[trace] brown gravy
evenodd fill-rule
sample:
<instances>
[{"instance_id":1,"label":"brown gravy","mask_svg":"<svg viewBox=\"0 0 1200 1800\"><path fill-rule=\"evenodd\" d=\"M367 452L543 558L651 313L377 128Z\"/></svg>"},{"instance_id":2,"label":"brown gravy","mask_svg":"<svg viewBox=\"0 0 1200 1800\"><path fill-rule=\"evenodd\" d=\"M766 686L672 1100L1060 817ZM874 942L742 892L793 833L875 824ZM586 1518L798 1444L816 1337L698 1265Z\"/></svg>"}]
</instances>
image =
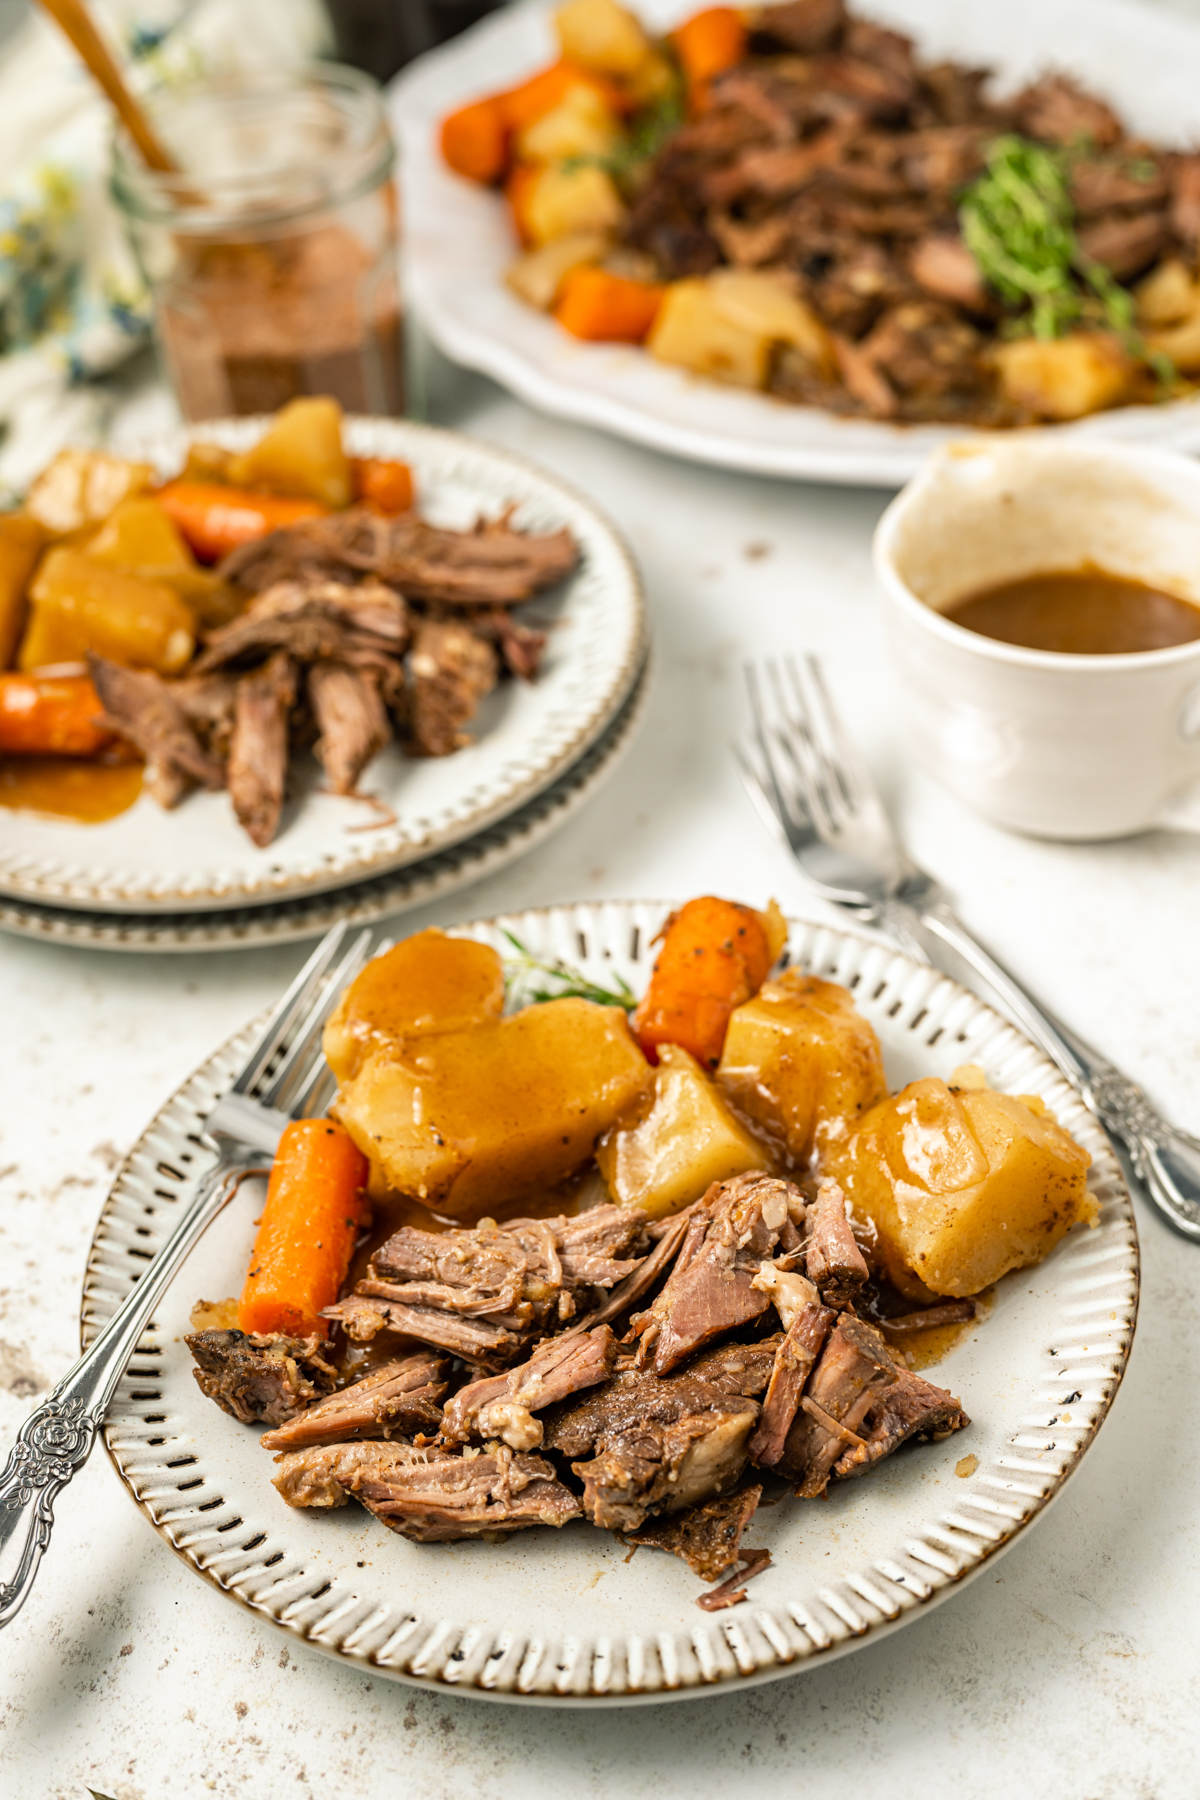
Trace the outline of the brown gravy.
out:
<instances>
[{"instance_id":1,"label":"brown gravy","mask_svg":"<svg viewBox=\"0 0 1200 1800\"><path fill-rule=\"evenodd\" d=\"M1152 651L1200 640L1200 606L1136 581L1111 574L1093 565L1076 570L1033 575L968 594L945 610L942 616L963 628L1004 643L1063 654L1110 655Z\"/></svg>"},{"instance_id":2,"label":"brown gravy","mask_svg":"<svg viewBox=\"0 0 1200 1800\"><path fill-rule=\"evenodd\" d=\"M142 788L143 768L140 762L107 762L59 757L24 756L0 759L0 807L90 824L104 822L128 810L136 802Z\"/></svg>"}]
</instances>

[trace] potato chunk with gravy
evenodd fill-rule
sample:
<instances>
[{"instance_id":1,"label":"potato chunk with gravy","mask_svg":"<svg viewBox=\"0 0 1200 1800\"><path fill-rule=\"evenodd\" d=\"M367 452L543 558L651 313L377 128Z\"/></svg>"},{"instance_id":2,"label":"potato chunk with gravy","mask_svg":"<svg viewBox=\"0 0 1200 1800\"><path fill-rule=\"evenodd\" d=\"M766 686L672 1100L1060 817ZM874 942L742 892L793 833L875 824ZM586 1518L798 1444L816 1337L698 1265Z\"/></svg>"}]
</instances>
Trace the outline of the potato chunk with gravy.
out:
<instances>
[{"instance_id":1,"label":"potato chunk with gravy","mask_svg":"<svg viewBox=\"0 0 1200 1800\"><path fill-rule=\"evenodd\" d=\"M802 1164L852 1129L857 1118L886 1094L882 1057L873 1027L857 1012L847 989L794 969L764 983L757 996L736 1009L731 1016L717 1077L743 1115L784 1145L793 1164Z\"/></svg>"},{"instance_id":2,"label":"potato chunk with gravy","mask_svg":"<svg viewBox=\"0 0 1200 1800\"><path fill-rule=\"evenodd\" d=\"M676 1045L660 1045L651 1101L638 1121L617 1127L606 1136L596 1151L597 1161L615 1201L641 1208L654 1217L668 1217L701 1196L710 1184L767 1165L770 1154L735 1116L720 1089L687 1052Z\"/></svg>"},{"instance_id":3,"label":"potato chunk with gravy","mask_svg":"<svg viewBox=\"0 0 1200 1800\"><path fill-rule=\"evenodd\" d=\"M1009 1271L1039 1263L1073 1224L1095 1220L1095 1204L1085 1186L1090 1157L1059 1125L1037 1097L1025 1099L982 1088L955 1090L937 1078L924 1078L870 1110L853 1136L828 1158L828 1167L845 1190L857 1219L872 1221L877 1235L875 1255L889 1279L902 1291L928 1291L956 1298L976 1294Z\"/></svg>"},{"instance_id":4,"label":"potato chunk with gravy","mask_svg":"<svg viewBox=\"0 0 1200 1800\"><path fill-rule=\"evenodd\" d=\"M476 1217L502 1202L528 1197L568 1177L590 1157L597 1140L651 1083L651 1070L631 1033L623 1010L565 997L529 1007L509 1016L369 1050L355 1075L340 1090L334 1113L372 1163L372 1191L393 1190L455 1217Z\"/></svg>"},{"instance_id":5,"label":"potato chunk with gravy","mask_svg":"<svg viewBox=\"0 0 1200 1800\"><path fill-rule=\"evenodd\" d=\"M325 1028L323 1045L326 1059L339 1084L351 1080L370 1051L399 1045L405 1039L448 1030L461 1030L481 1020L500 1018L505 1000L503 963L495 949L470 939L452 937L430 928L400 942L368 963L345 993Z\"/></svg>"}]
</instances>

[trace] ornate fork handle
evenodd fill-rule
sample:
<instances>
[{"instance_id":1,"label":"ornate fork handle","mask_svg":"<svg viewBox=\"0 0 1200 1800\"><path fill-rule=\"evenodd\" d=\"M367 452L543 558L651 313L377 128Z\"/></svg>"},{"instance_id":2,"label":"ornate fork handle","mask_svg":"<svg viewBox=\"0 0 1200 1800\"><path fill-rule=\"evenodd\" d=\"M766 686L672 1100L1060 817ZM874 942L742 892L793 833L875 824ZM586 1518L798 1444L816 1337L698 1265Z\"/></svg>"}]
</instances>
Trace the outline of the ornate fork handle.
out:
<instances>
[{"instance_id":1,"label":"ornate fork handle","mask_svg":"<svg viewBox=\"0 0 1200 1800\"><path fill-rule=\"evenodd\" d=\"M30 1590L51 1535L54 1499L88 1458L118 1382L155 1307L196 1241L236 1190L238 1176L250 1169L269 1166L269 1160L248 1152L242 1157L223 1152L216 1165L201 1178L195 1193L156 1257L91 1346L24 1422L0 1478L0 1628L15 1617Z\"/></svg>"},{"instance_id":2,"label":"ornate fork handle","mask_svg":"<svg viewBox=\"0 0 1200 1800\"><path fill-rule=\"evenodd\" d=\"M1165 1121L1140 1088L1036 1002L1014 976L976 941L930 882L924 889L918 880L910 893L893 894L879 907L875 922L892 934L900 924L906 948L924 931L948 945L998 993L1010 1015L1055 1063L1108 1130L1120 1139L1150 1199L1178 1232L1200 1243L1200 1141Z\"/></svg>"}]
</instances>

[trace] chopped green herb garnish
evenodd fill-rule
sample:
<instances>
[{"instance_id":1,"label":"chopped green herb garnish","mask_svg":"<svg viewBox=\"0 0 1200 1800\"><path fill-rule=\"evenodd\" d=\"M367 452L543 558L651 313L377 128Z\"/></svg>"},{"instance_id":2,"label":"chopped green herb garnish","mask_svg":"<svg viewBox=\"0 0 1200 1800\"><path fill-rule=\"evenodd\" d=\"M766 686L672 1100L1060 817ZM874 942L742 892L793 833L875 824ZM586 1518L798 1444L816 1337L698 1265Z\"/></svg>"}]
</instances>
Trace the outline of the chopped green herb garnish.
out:
<instances>
[{"instance_id":1,"label":"chopped green herb garnish","mask_svg":"<svg viewBox=\"0 0 1200 1800\"><path fill-rule=\"evenodd\" d=\"M512 993L523 1003L542 1003L559 998L578 997L600 1005L616 1006L628 1011L636 1006L638 999L622 977L614 974L612 989L591 981L581 971L560 960L549 961L535 957L512 932L503 929L503 935L512 946L515 954L505 958L506 981ZM538 977L544 978L540 984L532 985Z\"/></svg>"},{"instance_id":2,"label":"chopped green herb garnish","mask_svg":"<svg viewBox=\"0 0 1200 1800\"><path fill-rule=\"evenodd\" d=\"M963 238L984 278L1006 304L1023 310L1007 323L1007 333L1051 340L1080 324L1105 325L1120 336L1131 353L1148 361L1162 382L1174 380L1176 370L1167 358L1149 354L1135 326L1132 296L1105 267L1084 255L1076 235L1070 189L1071 150L1055 150L1015 134L997 138L989 148L986 169L962 197L959 215Z\"/></svg>"}]
</instances>

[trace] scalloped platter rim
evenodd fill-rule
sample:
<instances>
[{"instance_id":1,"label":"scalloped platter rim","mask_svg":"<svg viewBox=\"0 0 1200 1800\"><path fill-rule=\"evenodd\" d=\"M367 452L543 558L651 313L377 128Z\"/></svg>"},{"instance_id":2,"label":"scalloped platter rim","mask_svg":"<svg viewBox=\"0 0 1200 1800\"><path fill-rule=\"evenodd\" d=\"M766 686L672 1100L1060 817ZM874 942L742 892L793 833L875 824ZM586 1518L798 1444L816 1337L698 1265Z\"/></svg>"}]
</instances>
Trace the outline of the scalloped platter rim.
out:
<instances>
[{"instance_id":1,"label":"scalloped platter rim","mask_svg":"<svg viewBox=\"0 0 1200 1800\"><path fill-rule=\"evenodd\" d=\"M1124 1373L1137 1315L1138 1242L1129 1194L1102 1131L1052 1065L1013 1027L957 983L881 944L828 927L794 922L788 946L791 962L848 985L881 1037L891 1085L978 1061L998 1088L1040 1094L1092 1153L1098 1226L1072 1232L1039 1267L1005 1279L988 1318L939 1365L938 1379L960 1395L974 1423L953 1439L900 1452L865 1481L836 1485L826 1505L788 1504L757 1514L748 1537L774 1556L744 1604L716 1617L696 1609L697 1582L676 1559L646 1551L629 1562L615 1538L584 1525L519 1534L502 1545L417 1546L393 1535L354 1505L326 1516L286 1509L269 1485L270 1465L253 1432L220 1413L196 1388L182 1337L194 1299L238 1290L259 1199L249 1182L184 1266L119 1386L103 1434L115 1467L159 1535L189 1566L258 1618L356 1667L427 1688L511 1703L605 1706L737 1690L813 1667L896 1630L960 1588L1039 1518L1087 1453ZM183 1193L209 1163L201 1123L252 1042L252 1025L217 1051L164 1106L123 1165L98 1222L85 1277L81 1333L89 1342L168 1230ZM550 907L453 928L501 947L500 928L514 930L536 953L569 957L599 980L616 972L641 987L667 906L649 901Z\"/></svg>"},{"instance_id":2,"label":"scalloped platter rim","mask_svg":"<svg viewBox=\"0 0 1200 1800\"><path fill-rule=\"evenodd\" d=\"M300 768L299 798L286 809L281 834L264 850L255 846L236 822L227 793L193 793L174 812L165 812L145 793L129 811L105 823L87 826L7 811L0 857L0 895L53 906L117 913L220 911L312 895L404 867L459 844L534 799L579 760L616 717L646 659L648 630L640 576L625 542L598 509L575 489L517 455L458 433L402 420L348 416L344 433L350 454L401 457L413 466L420 507L436 522L462 528L513 505L516 524L541 531L568 525L582 548L581 567L559 589L533 605L551 626L542 672L534 683L506 682L482 703L471 744L451 757L412 759L390 744L369 767L363 784L396 814L395 822L375 826L364 806L318 791L319 769L309 758ZM151 459L165 476L179 468L191 438L242 450L263 433L266 418L212 421L149 438L130 452Z\"/></svg>"}]
</instances>

